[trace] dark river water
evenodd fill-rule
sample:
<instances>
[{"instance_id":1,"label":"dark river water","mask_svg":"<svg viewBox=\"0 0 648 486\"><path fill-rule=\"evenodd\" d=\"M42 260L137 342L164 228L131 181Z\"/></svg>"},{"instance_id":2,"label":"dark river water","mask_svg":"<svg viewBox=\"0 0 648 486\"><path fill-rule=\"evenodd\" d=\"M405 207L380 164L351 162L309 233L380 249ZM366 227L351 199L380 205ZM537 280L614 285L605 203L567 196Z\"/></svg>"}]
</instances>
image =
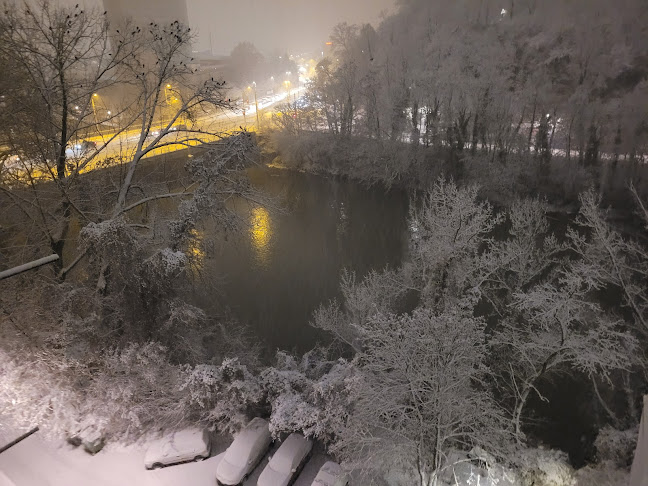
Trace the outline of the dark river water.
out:
<instances>
[{"instance_id":1,"label":"dark river water","mask_svg":"<svg viewBox=\"0 0 648 486\"><path fill-rule=\"evenodd\" d=\"M209 312L211 305L226 305L240 322L249 326L267 350L283 349L304 352L319 342L327 342L331 338L309 325L314 309L339 295L340 275L343 269L349 269L362 276L370 270L399 265L405 253L408 201L405 192L378 187L368 188L347 180L265 167L250 169L249 177L255 187L274 197L287 211L279 212L245 201L237 201L234 210L247 224L241 232L216 243L204 258L203 271L217 286L219 295L199 303Z\"/></svg>"}]
</instances>

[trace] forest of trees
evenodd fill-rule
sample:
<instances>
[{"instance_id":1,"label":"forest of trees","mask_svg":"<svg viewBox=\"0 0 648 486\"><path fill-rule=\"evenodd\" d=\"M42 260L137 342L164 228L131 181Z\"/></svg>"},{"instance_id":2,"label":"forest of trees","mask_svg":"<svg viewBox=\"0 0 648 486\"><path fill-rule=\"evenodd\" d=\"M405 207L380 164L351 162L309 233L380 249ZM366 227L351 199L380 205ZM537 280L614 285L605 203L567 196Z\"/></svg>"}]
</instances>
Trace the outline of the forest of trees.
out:
<instances>
[{"instance_id":1,"label":"forest of trees","mask_svg":"<svg viewBox=\"0 0 648 486\"><path fill-rule=\"evenodd\" d=\"M192 34L183 25L109 26L103 13L55 7L44 1L38 13L27 7L3 14L0 21L0 137L3 153L0 165L0 262L4 268L55 251L61 258L58 265L3 281L0 296L0 411L23 426L38 424L44 432L59 438L100 435L109 441L133 441L154 430L199 423L233 433L255 415L269 416L273 435L297 430L317 439L364 484L436 485L450 482L454 466L477 456L475 471L510 467L523 484L575 484L570 469L559 479L545 466L559 455L542 448L543 406L574 384L587 391L555 406L576 408L589 419L599 435L581 446L597 450L580 461L618 469L623 483L640 414L641 395L648 389L648 201L640 181L623 180L625 209L636 222L630 231L612 225L599 186L578 192L578 215L559 229L551 224L548 199L513 195L508 206L494 205L479 186L460 178L438 177L413 197L408 222L407 257L399 268L377 269L364 276L346 272L340 277L341 299L320 305L309 324L328 333L332 345L298 356L280 350L270 362L262 360L259 345L225 312L211 316L195 305L195 295L214 291L200 274L194 249L196 234L207 225L234 232L241 224L226 204L233 196L271 204L247 182L244 169L260 160L256 137L246 132L225 134L192 127L199 114L227 107L222 82L195 74L186 53ZM365 139L389 154L389 142L448 151L451 165L482 154L502 165L527 158L546 165L558 148L588 170L614 163L638 164L646 157L647 47L648 10L640 2L507 0L505 8L491 0L440 1L402 0L400 10L377 28L339 25L332 34L336 57L322 61L308 95L311 105L285 126L282 135L309 140L310 131L325 130L335 139ZM107 141L80 157L69 157L67 149L98 124L92 98L105 90L123 90L124 104L99 123L113 128L107 140L137 128L137 148L104 158ZM204 150L187 161L183 172L167 171L165 163L147 162L145 156L166 145L204 143ZM389 156L373 151L379 164L389 163ZM153 201L174 201L164 211ZM103 170L83 171L99 163ZM171 88L177 103L168 102Z\"/></svg>"},{"instance_id":2,"label":"forest of trees","mask_svg":"<svg viewBox=\"0 0 648 486\"><path fill-rule=\"evenodd\" d=\"M602 1L469 0L436 2L401 0L398 13L385 19L379 27L339 24L332 33L333 53L321 61L307 95L308 107L300 110L297 119L279 118L289 133L301 133L300 142L284 143L285 153L297 149L297 161L307 152L316 163L333 165L338 153L333 149L354 150L358 177L369 177L390 183L401 179L434 181L434 164L420 147L436 150L453 163L443 169L445 175L467 176L466 166L475 180L484 180L483 171L505 171L528 195L540 191L575 204L578 193L592 183L598 184L606 200L617 203L625 197L624 180L632 176L641 195L648 196L643 167L648 147L648 124L645 107L648 103L648 34L646 30L647 9L641 0L616 2ZM328 132L332 138L312 137L305 146L304 132ZM388 148L395 142L408 142L407 155L399 155L405 148ZM342 138L353 134L358 139L349 145ZM509 162L519 169L501 168ZM337 168L338 172L351 172L350 168ZM389 167L380 167L386 157Z\"/></svg>"},{"instance_id":3,"label":"forest of trees","mask_svg":"<svg viewBox=\"0 0 648 486\"><path fill-rule=\"evenodd\" d=\"M646 5L637 0L614 3L606 1L557 1L513 0L504 3L488 0L437 1L401 0L399 13L386 19L376 31L369 24L361 27L339 24L331 35L334 53L321 62L309 96L332 133L365 135L372 138L407 139L427 145L445 144L458 151L484 149L503 159L514 149L534 150L541 157L550 157L554 147L589 164L597 162L600 152L631 159L645 157L648 129L644 107L648 103L646 23Z\"/></svg>"}]
</instances>

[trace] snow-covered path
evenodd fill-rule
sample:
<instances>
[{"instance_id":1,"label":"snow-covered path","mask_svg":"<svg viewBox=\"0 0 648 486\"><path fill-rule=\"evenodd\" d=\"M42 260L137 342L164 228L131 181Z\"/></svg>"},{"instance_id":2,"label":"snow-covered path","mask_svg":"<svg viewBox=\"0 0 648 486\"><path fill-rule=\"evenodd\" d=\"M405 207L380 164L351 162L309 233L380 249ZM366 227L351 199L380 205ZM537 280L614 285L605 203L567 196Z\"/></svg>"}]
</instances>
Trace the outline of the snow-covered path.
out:
<instances>
[{"instance_id":1,"label":"snow-covered path","mask_svg":"<svg viewBox=\"0 0 648 486\"><path fill-rule=\"evenodd\" d=\"M215 471L222 456L231 439L216 435L212 441L212 456L202 462L177 465L151 471L147 471L144 467L145 446L122 448L108 446L93 457L79 448L74 448L66 443L54 443L44 440L38 432L0 454L0 486L185 486L216 486ZM295 486L310 486L319 468L328 459L321 453L315 453L296 481ZM267 455L243 486L255 486L258 478L268 460ZM4 444L17 435L10 431L0 431L0 443Z\"/></svg>"}]
</instances>

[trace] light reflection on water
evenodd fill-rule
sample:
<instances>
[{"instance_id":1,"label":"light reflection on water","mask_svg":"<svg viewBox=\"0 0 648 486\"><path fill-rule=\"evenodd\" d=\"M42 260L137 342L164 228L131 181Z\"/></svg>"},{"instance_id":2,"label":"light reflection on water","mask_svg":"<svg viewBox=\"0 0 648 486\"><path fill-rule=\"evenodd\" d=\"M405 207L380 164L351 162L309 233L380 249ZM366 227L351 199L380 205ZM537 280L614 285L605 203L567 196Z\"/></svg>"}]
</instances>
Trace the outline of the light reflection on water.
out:
<instances>
[{"instance_id":1,"label":"light reflection on water","mask_svg":"<svg viewBox=\"0 0 648 486\"><path fill-rule=\"evenodd\" d=\"M204 232L203 230L191 229L187 247L187 255L191 261L194 271L202 268L205 256L205 253L203 248Z\"/></svg>"},{"instance_id":2,"label":"light reflection on water","mask_svg":"<svg viewBox=\"0 0 648 486\"><path fill-rule=\"evenodd\" d=\"M249 230L253 247L254 247L257 261L262 267L267 268L270 262L270 243L272 236L271 218L267 209L262 207L256 207L252 209L250 217L250 228Z\"/></svg>"}]
</instances>

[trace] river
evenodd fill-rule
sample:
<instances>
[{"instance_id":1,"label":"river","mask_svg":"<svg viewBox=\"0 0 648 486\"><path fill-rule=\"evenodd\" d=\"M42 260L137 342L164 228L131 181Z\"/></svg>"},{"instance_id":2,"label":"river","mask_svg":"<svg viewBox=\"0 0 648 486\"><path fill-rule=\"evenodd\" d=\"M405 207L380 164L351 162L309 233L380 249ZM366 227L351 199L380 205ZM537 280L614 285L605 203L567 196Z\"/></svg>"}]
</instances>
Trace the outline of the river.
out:
<instances>
[{"instance_id":1,"label":"river","mask_svg":"<svg viewBox=\"0 0 648 486\"><path fill-rule=\"evenodd\" d=\"M236 213L248 224L240 232L214 240L208 235L201 235L196 251L204 252L201 272L215 284L216 295L200 297L198 304L208 312L218 313L225 304L239 322L248 326L267 351L281 349L302 352L309 350L317 343L330 341L330 337L309 325L313 312L322 304L339 296L340 275L343 269L354 271L361 276L374 269L400 265L406 249L408 199L403 191L378 187L367 188L355 182L341 179L267 167L256 167L249 170L250 181L258 189L274 197L286 211L278 211L245 201L239 201L234 205Z\"/></svg>"}]
</instances>

